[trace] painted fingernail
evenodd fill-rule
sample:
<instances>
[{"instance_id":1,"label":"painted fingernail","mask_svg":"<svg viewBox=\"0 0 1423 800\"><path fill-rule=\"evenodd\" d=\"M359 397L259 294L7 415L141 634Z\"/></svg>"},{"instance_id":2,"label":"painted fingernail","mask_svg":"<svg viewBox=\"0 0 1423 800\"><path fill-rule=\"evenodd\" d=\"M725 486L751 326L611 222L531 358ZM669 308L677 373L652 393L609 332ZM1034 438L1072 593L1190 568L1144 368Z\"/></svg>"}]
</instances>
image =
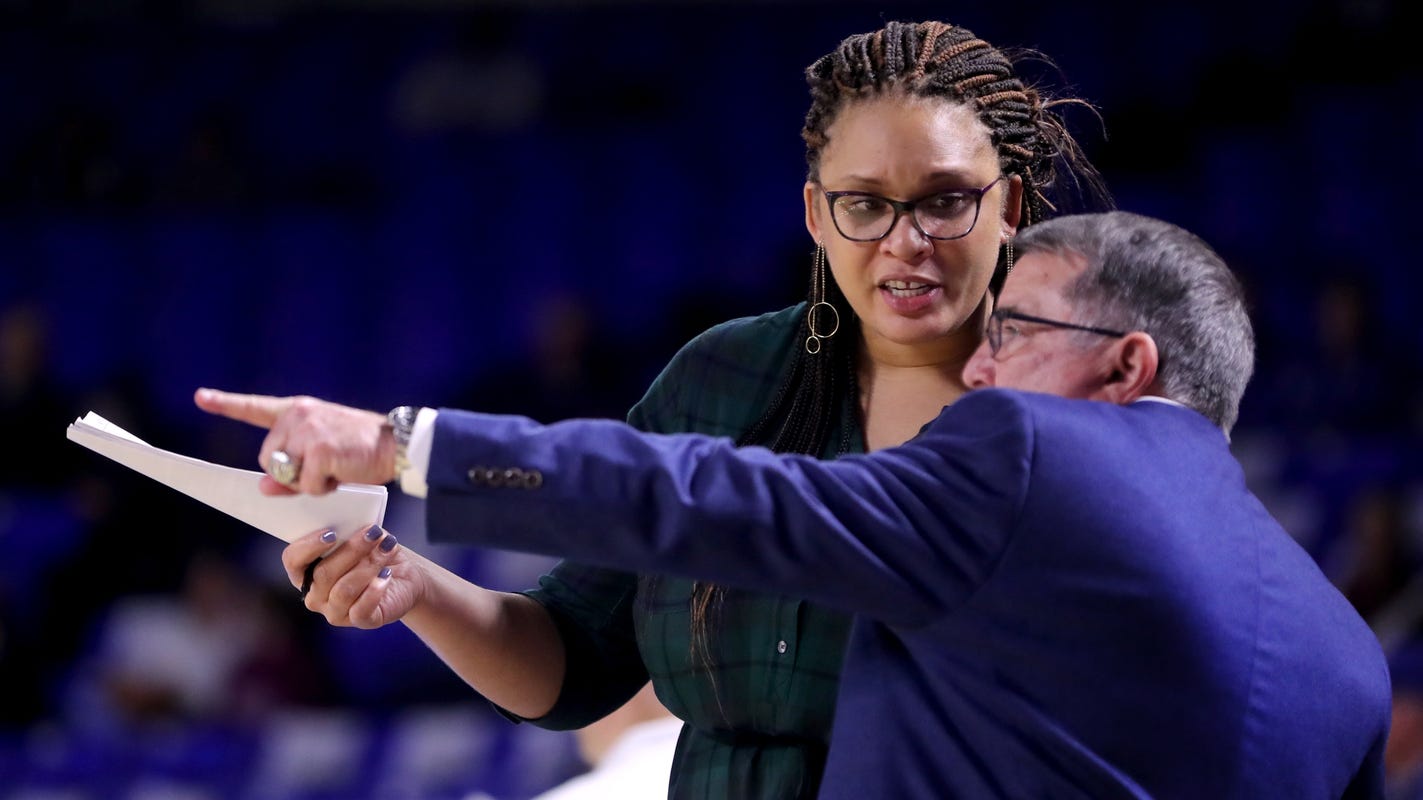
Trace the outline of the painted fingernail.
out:
<instances>
[{"instance_id":1,"label":"painted fingernail","mask_svg":"<svg viewBox=\"0 0 1423 800\"><path fill-rule=\"evenodd\" d=\"M364 534L366 541L375 541L384 533L378 525L372 525Z\"/></svg>"},{"instance_id":2,"label":"painted fingernail","mask_svg":"<svg viewBox=\"0 0 1423 800\"><path fill-rule=\"evenodd\" d=\"M320 540L325 543L332 543L336 541L336 534L334 530L328 530L320 536Z\"/></svg>"},{"instance_id":3,"label":"painted fingernail","mask_svg":"<svg viewBox=\"0 0 1423 800\"><path fill-rule=\"evenodd\" d=\"M382 580L388 579L391 575L392 571L391 567L387 566L382 568L378 574L378 578Z\"/></svg>"},{"instance_id":4,"label":"painted fingernail","mask_svg":"<svg viewBox=\"0 0 1423 800\"><path fill-rule=\"evenodd\" d=\"M379 550L384 553L388 553L395 548L398 543L398 541L394 535L387 535L381 542L379 546Z\"/></svg>"}]
</instances>

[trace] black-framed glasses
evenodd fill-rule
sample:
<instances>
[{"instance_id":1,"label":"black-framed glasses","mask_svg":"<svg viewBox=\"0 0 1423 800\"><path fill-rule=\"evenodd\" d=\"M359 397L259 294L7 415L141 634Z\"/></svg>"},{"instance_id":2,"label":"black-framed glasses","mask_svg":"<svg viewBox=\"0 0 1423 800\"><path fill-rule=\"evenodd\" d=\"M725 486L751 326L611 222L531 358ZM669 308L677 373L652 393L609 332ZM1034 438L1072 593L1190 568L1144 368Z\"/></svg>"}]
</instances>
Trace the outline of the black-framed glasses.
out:
<instances>
[{"instance_id":1,"label":"black-framed glasses","mask_svg":"<svg viewBox=\"0 0 1423 800\"><path fill-rule=\"evenodd\" d=\"M894 200L870 193L857 191L824 191L837 232L846 239L859 242L877 241L886 237L893 229L901 215L908 214L915 229L930 239L947 240L961 238L972 231L978 218L983 196L1007 176L1002 174L982 188L938 192L906 201Z\"/></svg>"},{"instance_id":2,"label":"black-framed glasses","mask_svg":"<svg viewBox=\"0 0 1423 800\"><path fill-rule=\"evenodd\" d=\"M1080 331L1117 338L1127 336L1126 332L1099 327L1087 326L1025 314L1005 309L998 309L990 315L987 327L986 336L992 356L996 357L1002 349L1026 335L1019 327L1010 323L1017 321L1044 325L1056 328Z\"/></svg>"}]
</instances>

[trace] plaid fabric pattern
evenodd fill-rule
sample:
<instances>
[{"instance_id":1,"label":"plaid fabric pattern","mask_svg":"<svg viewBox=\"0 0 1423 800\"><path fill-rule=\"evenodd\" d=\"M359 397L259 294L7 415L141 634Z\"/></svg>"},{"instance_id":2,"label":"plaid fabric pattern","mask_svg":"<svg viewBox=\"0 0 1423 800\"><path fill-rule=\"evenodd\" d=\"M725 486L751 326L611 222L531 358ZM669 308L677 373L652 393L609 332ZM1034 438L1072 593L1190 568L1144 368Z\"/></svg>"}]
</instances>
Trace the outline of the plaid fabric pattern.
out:
<instances>
[{"instance_id":1,"label":"plaid fabric pattern","mask_svg":"<svg viewBox=\"0 0 1423 800\"><path fill-rule=\"evenodd\" d=\"M650 677L665 705L686 722L673 767L669 797L679 800L815 797L825 759L849 617L792 598L725 589L722 601L710 610L709 641L693 652L690 619L691 580L634 575L564 563L540 580L540 588L528 593L550 609L568 645L568 674L557 706L536 724L559 728L580 727L619 705ZM804 303L778 312L724 323L700 335L682 349L629 414L629 422L640 429L661 433L696 432L735 438L748 428L770 403L788 365ZM827 458L847 425L853 426L851 440L862 448L863 436L856 414L845 412L827 444Z\"/></svg>"}]
</instances>

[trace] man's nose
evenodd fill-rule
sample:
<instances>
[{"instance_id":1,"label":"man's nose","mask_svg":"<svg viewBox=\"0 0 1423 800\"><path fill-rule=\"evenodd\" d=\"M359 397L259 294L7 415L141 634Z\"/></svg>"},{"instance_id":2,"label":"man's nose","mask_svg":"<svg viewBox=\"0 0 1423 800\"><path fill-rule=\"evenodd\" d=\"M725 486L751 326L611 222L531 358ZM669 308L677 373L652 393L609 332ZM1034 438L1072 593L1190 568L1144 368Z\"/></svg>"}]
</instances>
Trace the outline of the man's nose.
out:
<instances>
[{"instance_id":1,"label":"man's nose","mask_svg":"<svg viewBox=\"0 0 1423 800\"><path fill-rule=\"evenodd\" d=\"M976 389L994 386L995 372L995 362L991 355L989 344L985 340L979 346L964 367L962 378L966 386L970 389Z\"/></svg>"}]
</instances>

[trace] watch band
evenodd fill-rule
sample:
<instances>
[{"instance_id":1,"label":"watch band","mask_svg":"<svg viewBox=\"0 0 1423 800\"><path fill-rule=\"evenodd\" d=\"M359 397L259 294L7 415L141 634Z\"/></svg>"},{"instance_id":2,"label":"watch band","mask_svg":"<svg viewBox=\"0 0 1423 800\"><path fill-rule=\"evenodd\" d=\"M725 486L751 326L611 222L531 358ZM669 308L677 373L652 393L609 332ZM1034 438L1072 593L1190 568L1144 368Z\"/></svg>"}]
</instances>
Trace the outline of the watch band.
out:
<instances>
[{"instance_id":1,"label":"watch band","mask_svg":"<svg viewBox=\"0 0 1423 800\"><path fill-rule=\"evenodd\" d=\"M413 428L419 409L415 406L406 405L394 408L386 415L386 422L390 426L396 446L395 457L395 479L398 481L405 470L409 468L408 450Z\"/></svg>"}]
</instances>

